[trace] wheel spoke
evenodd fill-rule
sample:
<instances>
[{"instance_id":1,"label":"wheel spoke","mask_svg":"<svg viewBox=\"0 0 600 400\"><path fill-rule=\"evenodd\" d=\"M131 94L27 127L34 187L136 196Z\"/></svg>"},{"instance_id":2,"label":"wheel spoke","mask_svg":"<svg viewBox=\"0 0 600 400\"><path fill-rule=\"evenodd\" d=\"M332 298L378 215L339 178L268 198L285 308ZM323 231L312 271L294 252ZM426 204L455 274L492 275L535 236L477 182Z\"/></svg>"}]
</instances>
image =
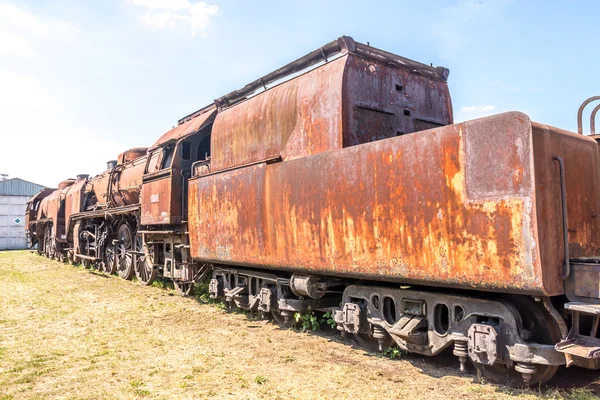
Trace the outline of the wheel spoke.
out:
<instances>
[{"instance_id":1,"label":"wheel spoke","mask_svg":"<svg viewBox=\"0 0 600 400\"><path fill-rule=\"evenodd\" d=\"M132 261L133 267L135 271L135 274L139 282L144 285L148 285L152 284L156 277L157 272L154 268L153 261L153 255L152 246L149 247L144 241L143 235L136 235L133 241L135 247L135 251L144 254L140 255L136 254Z\"/></svg>"},{"instance_id":2,"label":"wheel spoke","mask_svg":"<svg viewBox=\"0 0 600 400\"><path fill-rule=\"evenodd\" d=\"M124 279L129 280L133 277L135 273L132 260L133 256L130 252L132 250L131 246L132 242L132 234L130 226L126 223L123 223L119 228L117 233L118 243L116 247L116 262L118 275Z\"/></svg>"}]
</instances>

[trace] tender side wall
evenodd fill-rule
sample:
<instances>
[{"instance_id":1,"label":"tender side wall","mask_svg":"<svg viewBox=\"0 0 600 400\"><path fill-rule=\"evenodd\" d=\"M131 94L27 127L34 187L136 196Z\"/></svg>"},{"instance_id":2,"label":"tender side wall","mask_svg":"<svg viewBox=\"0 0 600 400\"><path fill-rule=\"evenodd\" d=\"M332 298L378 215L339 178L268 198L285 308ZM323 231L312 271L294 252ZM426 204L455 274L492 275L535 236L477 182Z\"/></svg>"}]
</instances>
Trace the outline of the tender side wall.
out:
<instances>
[{"instance_id":1,"label":"tender side wall","mask_svg":"<svg viewBox=\"0 0 600 400\"><path fill-rule=\"evenodd\" d=\"M197 178L190 180L190 238L193 257L208 261L260 267L268 267L391 281L536 294L558 294L555 286L545 286L544 272L541 267L536 224L531 122L523 113L509 113L495 116L274 164L262 164Z\"/></svg>"},{"instance_id":2,"label":"tender side wall","mask_svg":"<svg viewBox=\"0 0 600 400\"><path fill-rule=\"evenodd\" d=\"M541 251L541 262L544 267L544 284L555 291L563 290L561 277L564 259L560 174L558 162L553 160L553 155L564 159L567 200L568 234L570 258L600 255L600 237L600 196L599 177L600 158L597 144L593 139L541 124L533 123L533 144L535 165L536 213L539 230L539 244Z\"/></svg>"}]
</instances>

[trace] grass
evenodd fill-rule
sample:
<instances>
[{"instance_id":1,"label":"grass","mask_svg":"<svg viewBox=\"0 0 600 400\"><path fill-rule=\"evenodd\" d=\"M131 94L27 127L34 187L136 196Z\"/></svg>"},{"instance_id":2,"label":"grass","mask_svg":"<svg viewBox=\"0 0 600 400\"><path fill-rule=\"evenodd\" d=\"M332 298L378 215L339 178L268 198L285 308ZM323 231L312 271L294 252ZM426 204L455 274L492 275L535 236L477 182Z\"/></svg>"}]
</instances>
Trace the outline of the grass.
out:
<instances>
[{"instance_id":1,"label":"grass","mask_svg":"<svg viewBox=\"0 0 600 400\"><path fill-rule=\"evenodd\" d=\"M62 264L25 252L0 252L0 399L76 398L81 399L123 398L166 399L240 398L323 399L363 398L368 399L402 398L421 399L547 399L586 400L596 398L594 375L578 368L562 372L555 387L520 390L481 383L473 372L460 374L457 359L451 356L431 359L399 352L376 357L335 336L321 333L305 334L280 329L274 325L242 313L229 313L206 298L182 298L173 295L172 286L162 282L146 287L114 277L106 278L91 274L88 270Z\"/></svg>"}]
</instances>

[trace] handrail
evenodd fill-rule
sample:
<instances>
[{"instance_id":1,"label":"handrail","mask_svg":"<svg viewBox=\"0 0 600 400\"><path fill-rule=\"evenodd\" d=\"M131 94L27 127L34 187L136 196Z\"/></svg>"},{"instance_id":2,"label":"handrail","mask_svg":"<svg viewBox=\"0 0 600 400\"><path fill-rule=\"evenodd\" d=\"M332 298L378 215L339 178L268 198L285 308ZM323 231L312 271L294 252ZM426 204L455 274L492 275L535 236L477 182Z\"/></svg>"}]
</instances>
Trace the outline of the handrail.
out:
<instances>
[{"instance_id":1,"label":"handrail","mask_svg":"<svg viewBox=\"0 0 600 400\"><path fill-rule=\"evenodd\" d=\"M578 132L579 134L583 135L583 131L582 120L583 112L586 106L590 103L594 101L600 100L600 96L592 96L584 101L581 105L578 110L577 120Z\"/></svg>"},{"instance_id":2,"label":"handrail","mask_svg":"<svg viewBox=\"0 0 600 400\"><path fill-rule=\"evenodd\" d=\"M562 220L563 230L563 239L564 249L565 265L564 270L562 275L562 279L567 279L570 275L571 271L570 264L570 260L568 242L568 231L567 208L566 185L564 169L564 162L562 158L557 156L553 156L552 158L559 163L561 191Z\"/></svg>"},{"instance_id":3,"label":"handrail","mask_svg":"<svg viewBox=\"0 0 600 400\"><path fill-rule=\"evenodd\" d=\"M599 103L592 111L590 117L590 133L591 135L595 135L595 123L596 115L600 109L600 105Z\"/></svg>"}]
</instances>

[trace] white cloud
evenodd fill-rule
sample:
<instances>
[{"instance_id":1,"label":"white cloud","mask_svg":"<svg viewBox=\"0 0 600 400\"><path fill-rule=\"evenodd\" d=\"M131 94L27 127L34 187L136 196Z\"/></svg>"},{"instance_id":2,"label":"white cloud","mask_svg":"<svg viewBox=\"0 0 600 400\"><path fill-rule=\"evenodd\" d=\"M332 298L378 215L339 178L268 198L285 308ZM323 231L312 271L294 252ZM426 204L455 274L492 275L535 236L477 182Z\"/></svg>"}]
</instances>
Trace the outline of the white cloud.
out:
<instances>
[{"instance_id":1,"label":"white cloud","mask_svg":"<svg viewBox=\"0 0 600 400\"><path fill-rule=\"evenodd\" d=\"M187 0L176 0L172 1L164 0L128 0L129 3L148 9L147 13L139 17L141 21L150 27L157 29L161 29L168 28L177 31L188 31L193 37L197 34L202 36L206 35L206 29L210 24L211 18L219 13L219 7L202 1L192 3Z\"/></svg>"},{"instance_id":2,"label":"white cloud","mask_svg":"<svg viewBox=\"0 0 600 400\"><path fill-rule=\"evenodd\" d=\"M454 122L457 123L463 121L479 118L487 116L498 113L498 111L496 107L492 105L476 105L474 106L464 106L459 109L455 116Z\"/></svg>"},{"instance_id":3,"label":"white cloud","mask_svg":"<svg viewBox=\"0 0 600 400\"><path fill-rule=\"evenodd\" d=\"M33 54L29 41L23 36L19 34L12 32L0 32L0 56L23 57L31 57Z\"/></svg>"},{"instance_id":4,"label":"white cloud","mask_svg":"<svg viewBox=\"0 0 600 400\"><path fill-rule=\"evenodd\" d=\"M188 0L127 0L132 4L143 7L153 9L167 9L169 10L178 11L190 8L192 6Z\"/></svg>"},{"instance_id":5,"label":"white cloud","mask_svg":"<svg viewBox=\"0 0 600 400\"><path fill-rule=\"evenodd\" d=\"M2 144L0 164L0 173L6 173L13 177L18 177L44 185L55 187L62 180L75 177L78 173L95 175L105 170L107 160L116 159L117 155L132 146L116 141L106 139L102 132L92 131L83 127L71 127L60 123L47 114L40 124L23 123L0 127L0 136L2 136ZM23 142L23 137L27 137L27 143Z\"/></svg>"},{"instance_id":6,"label":"white cloud","mask_svg":"<svg viewBox=\"0 0 600 400\"><path fill-rule=\"evenodd\" d=\"M26 12L15 5L11 3L0 3L0 21L11 23L9 24L31 27L39 24L38 19L34 17L31 13Z\"/></svg>"},{"instance_id":7,"label":"white cloud","mask_svg":"<svg viewBox=\"0 0 600 400\"><path fill-rule=\"evenodd\" d=\"M52 78L57 75L62 76L65 72L58 71L53 75L52 70L56 55L54 41L62 50L64 44L74 39L77 28L69 23L42 15L33 14L23 6L0 1L0 173L7 173L12 177L18 177L42 184L55 186L60 180L73 176L77 173L96 173L103 170L107 160L116 158L119 153L130 147L125 136L120 139L110 139L108 132L92 131L73 116L73 106L61 87ZM24 56L35 56L35 62L25 59L15 59ZM69 154L80 154L75 163ZM44 66L40 75L38 65Z\"/></svg>"},{"instance_id":8,"label":"white cloud","mask_svg":"<svg viewBox=\"0 0 600 400\"><path fill-rule=\"evenodd\" d=\"M107 161L115 158L121 152L132 146L119 140L110 139L105 132L91 130L86 126L81 126L74 122L69 105L65 103L60 93L53 92L40 81L32 76L22 73L0 70L0 136L1 140L0 151L0 173L6 173L13 177L18 177L45 185L55 186L58 182L79 173L95 174L103 170ZM73 158L67 155L80 154L75 163Z\"/></svg>"},{"instance_id":9,"label":"white cloud","mask_svg":"<svg viewBox=\"0 0 600 400\"><path fill-rule=\"evenodd\" d=\"M33 77L29 75L17 72L6 70L0 70L0 98L0 105L5 111L10 109L17 110L25 108L30 110L49 109L52 104L49 96L41 86L39 81Z\"/></svg>"},{"instance_id":10,"label":"white cloud","mask_svg":"<svg viewBox=\"0 0 600 400\"><path fill-rule=\"evenodd\" d=\"M0 56L19 57L29 57L34 56L34 46L31 44L58 40L62 41L71 39L73 35L79 31L76 27L67 22L44 17L38 18L28 11L23 9L12 3L4 2L0 2L0 27L2 27L0 34Z\"/></svg>"},{"instance_id":11,"label":"white cloud","mask_svg":"<svg viewBox=\"0 0 600 400\"><path fill-rule=\"evenodd\" d=\"M496 107L492 105L479 105L477 106L465 106L461 107L461 111L465 113L469 113L480 114L490 113L494 111Z\"/></svg>"},{"instance_id":12,"label":"white cloud","mask_svg":"<svg viewBox=\"0 0 600 400\"><path fill-rule=\"evenodd\" d=\"M0 3L0 25L4 30L17 31L24 34L43 35L50 35L51 37L62 36L79 32L77 28L71 24L65 21L61 21L46 17L38 18L28 11L20 8L14 4L10 3Z\"/></svg>"}]
</instances>

